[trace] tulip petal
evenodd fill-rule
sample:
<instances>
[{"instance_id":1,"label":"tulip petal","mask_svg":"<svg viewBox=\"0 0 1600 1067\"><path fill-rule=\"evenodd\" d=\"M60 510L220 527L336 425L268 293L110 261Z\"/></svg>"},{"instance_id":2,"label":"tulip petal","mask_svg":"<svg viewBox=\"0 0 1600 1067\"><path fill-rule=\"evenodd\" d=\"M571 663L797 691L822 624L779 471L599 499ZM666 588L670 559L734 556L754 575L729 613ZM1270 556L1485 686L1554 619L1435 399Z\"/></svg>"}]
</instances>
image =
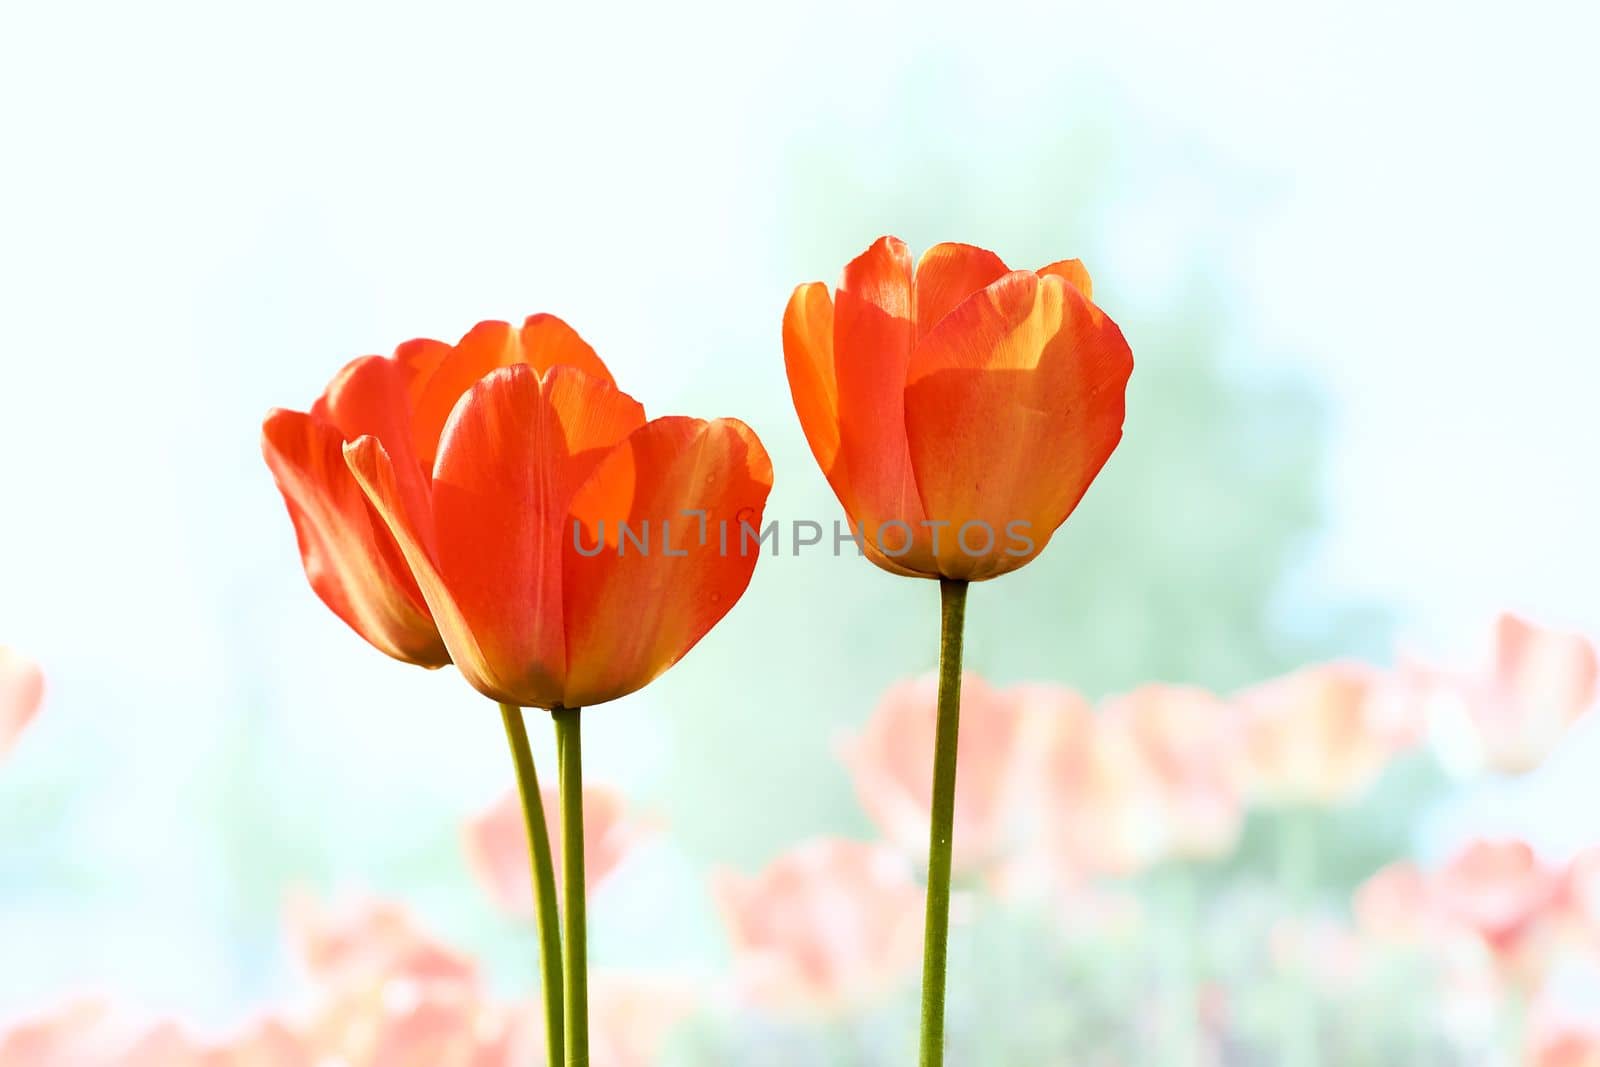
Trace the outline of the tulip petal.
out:
<instances>
[{"instance_id":1,"label":"tulip petal","mask_svg":"<svg viewBox=\"0 0 1600 1067\"><path fill-rule=\"evenodd\" d=\"M470 330L416 390L411 430L417 455L425 468L430 468L435 461L445 423L458 402L468 389L496 368L526 364L541 373L557 365L572 366L610 385L613 377L591 347L566 322L551 314L531 315L519 329L500 321L484 321Z\"/></svg>"},{"instance_id":2,"label":"tulip petal","mask_svg":"<svg viewBox=\"0 0 1600 1067\"><path fill-rule=\"evenodd\" d=\"M1002 260L992 252L969 244L947 242L930 247L919 260L915 276L914 301L918 338L924 336L951 311L967 299L1007 273L1008 269Z\"/></svg>"},{"instance_id":3,"label":"tulip petal","mask_svg":"<svg viewBox=\"0 0 1600 1067\"><path fill-rule=\"evenodd\" d=\"M492 372L465 395L443 431L432 490L434 514L434 560L494 672L524 706L548 706L558 701L565 662L561 608L561 542L569 533L564 520L573 493L608 452L644 422L643 407L611 384L568 366L555 366L542 376L531 366L518 365Z\"/></svg>"},{"instance_id":4,"label":"tulip petal","mask_svg":"<svg viewBox=\"0 0 1600 1067\"><path fill-rule=\"evenodd\" d=\"M883 523L903 522L915 533L922 529L923 511L907 449L904 401L906 374L915 337L912 301L913 266L907 246L897 238L883 237L846 267L835 297L834 344L840 437L839 450L845 492L840 500L853 521L863 527L869 547L885 540L898 546L898 533L883 535ZM909 572L920 571L926 553L917 544L898 562Z\"/></svg>"},{"instance_id":5,"label":"tulip petal","mask_svg":"<svg viewBox=\"0 0 1600 1067\"><path fill-rule=\"evenodd\" d=\"M843 497L842 470L836 462L839 445L838 392L834 366L834 305L825 285L815 281L796 288L785 311L783 326L783 343L787 375L795 408L813 455L838 495Z\"/></svg>"},{"instance_id":6,"label":"tulip petal","mask_svg":"<svg viewBox=\"0 0 1600 1067\"><path fill-rule=\"evenodd\" d=\"M445 342L426 338L421 338L401 343L394 352L394 360L400 367L410 400L414 406L416 399L427 380L452 350L452 346Z\"/></svg>"},{"instance_id":7,"label":"tulip petal","mask_svg":"<svg viewBox=\"0 0 1600 1067\"><path fill-rule=\"evenodd\" d=\"M0 757L4 757L37 713L43 698L44 682L42 673L35 663L0 645Z\"/></svg>"},{"instance_id":8,"label":"tulip petal","mask_svg":"<svg viewBox=\"0 0 1600 1067\"><path fill-rule=\"evenodd\" d=\"M420 521L405 508L394 465L380 440L369 435L343 445L344 462L368 501L394 538L412 572L451 657L467 682L492 699L516 703L510 684L497 677L432 557L432 518L430 514Z\"/></svg>"},{"instance_id":9,"label":"tulip petal","mask_svg":"<svg viewBox=\"0 0 1600 1067\"><path fill-rule=\"evenodd\" d=\"M415 369L416 361L431 358L421 342L411 342L404 347L413 366L376 356L361 357L346 365L330 383L312 407L311 416L331 423L346 441L370 434L380 440L396 463L396 471L406 505L414 516L426 514L427 472L416 459L410 440L408 377Z\"/></svg>"},{"instance_id":10,"label":"tulip petal","mask_svg":"<svg viewBox=\"0 0 1600 1067\"><path fill-rule=\"evenodd\" d=\"M769 458L753 432L737 419L706 421L677 417L658 419L638 429L604 458L574 498L570 509L574 542L563 544L567 662L566 706L585 706L618 698L643 686L680 659L728 612L747 586L761 545L740 535L744 522L757 530L773 477ZM622 522L635 540L623 537Z\"/></svg>"},{"instance_id":11,"label":"tulip petal","mask_svg":"<svg viewBox=\"0 0 1600 1067\"><path fill-rule=\"evenodd\" d=\"M1036 555L1075 507L1120 440L1125 407L1124 390L1132 368L1132 355L1116 324L1060 277L1019 271L1007 275L950 313L920 342L910 362L905 404L909 449L927 515L951 523L938 551L939 574L979 581L1015 569ZM1031 546L1009 533L1020 528Z\"/></svg>"},{"instance_id":12,"label":"tulip petal","mask_svg":"<svg viewBox=\"0 0 1600 1067\"><path fill-rule=\"evenodd\" d=\"M1036 272L1041 276L1052 275L1060 277L1076 288L1088 300L1093 301L1093 285L1088 271L1080 259L1068 259L1058 261L1041 268Z\"/></svg>"},{"instance_id":13,"label":"tulip petal","mask_svg":"<svg viewBox=\"0 0 1600 1067\"><path fill-rule=\"evenodd\" d=\"M395 659L435 668L450 661L418 586L396 544L348 471L342 456L343 434L333 425L309 415L280 409L269 414L263 426L262 451L286 503L296 531L304 568L313 589L324 603L366 640ZM397 511L409 511L408 495L397 478L394 497Z\"/></svg>"}]
</instances>

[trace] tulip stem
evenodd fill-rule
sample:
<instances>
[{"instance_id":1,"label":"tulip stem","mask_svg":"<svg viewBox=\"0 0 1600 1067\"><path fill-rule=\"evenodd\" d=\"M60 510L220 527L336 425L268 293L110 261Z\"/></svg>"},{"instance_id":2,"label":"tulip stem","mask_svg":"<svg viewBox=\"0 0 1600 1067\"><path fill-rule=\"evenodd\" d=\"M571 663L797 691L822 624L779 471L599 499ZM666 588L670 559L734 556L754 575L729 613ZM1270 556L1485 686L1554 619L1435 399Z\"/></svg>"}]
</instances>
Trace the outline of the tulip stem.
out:
<instances>
[{"instance_id":1,"label":"tulip stem","mask_svg":"<svg viewBox=\"0 0 1600 1067\"><path fill-rule=\"evenodd\" d=\"M557 745L562 833L562 875L565 927L565 994L567 1053L566 1063L571 1067L589 1067L588 1048L585 867L580 709L559 707L552 710Z\"/></svg>"},{"instance_id":2,"label":"tulip stem","mask_svg":"<svg viewBox=\"0 0 1600 1067\"><path fill-rule=\"evenodd\" d=\"M522 711L517 705L500 703L501 714L513 758L531 860L537 927L540 944L542 987L545 1016L547 1062L558 1065L564 1062L563 990L561 937L550 840L537 777Z\"/></svg>"},{"instance_id":3,"label":"tulip stem","mask_svg":"<svg viewBox=\"0 0 1600 1067\"><path fill-rule=\"evenodd\" d=\"M945 1000L950 896L964 622L968 582L941 578L941 638L924 943L920 1067L942 1067L944 1056Z\"/></svg>"}]
</instances>

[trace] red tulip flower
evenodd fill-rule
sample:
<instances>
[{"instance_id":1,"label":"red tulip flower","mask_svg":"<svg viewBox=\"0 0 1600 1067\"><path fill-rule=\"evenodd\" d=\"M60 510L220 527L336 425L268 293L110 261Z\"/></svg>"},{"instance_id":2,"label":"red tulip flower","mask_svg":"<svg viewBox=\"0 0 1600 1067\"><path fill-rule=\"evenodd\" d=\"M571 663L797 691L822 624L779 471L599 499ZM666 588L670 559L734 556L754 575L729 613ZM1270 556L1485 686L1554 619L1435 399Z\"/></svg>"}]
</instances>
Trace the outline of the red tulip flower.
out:
<instances>
[{"instance_id":1,"label":"red tulip flower","mask_svg":"<svg viewBox=\"0 0 1600 1067\"><path fill-rule=\"evenodd\" d=\"M783 319L783 345L792 398L811 450L845 510L863 554L892 574L941 580L940 681L933 758L921 1052L922 1067L942 1065L945 981L965 600L968 583L1010 573L1035 558L1079 502L1121 439L1132 354L1118 326L1093 301L1089 275L1079 260L1062 260L1036 270L1011 270L994 252L951 242L931 247L915 265L904 241L884 236L845 267L837 290L813 281L794 290Z\"/></svg>"},{"instance_id":2,"label":"red tulip flower","mask_svg":"<svg viewBox=\"0 0 1600 1067\"><path fill-rule=\"evenodd\" d=\"M814 455L875 563L897 574L976 581L1008 573L1034 558L1076 506L1120 440L1132 355L1119 327L1093 302L1089 274L1078 260L1063 260L1037 270L1011 270L992 251L953 242L934 246L914 265L906 244L886 236L846 266L833 296L820 281L797 287L785 312L783 334L788 378L798 416Z\"/></svg>"},{"instance_id":3,"label":"red tulip flower","mask_svg":"<svg viewBox=\"0 0 1600 1067\"><path fill-rule=\"evenodd\" d=\"M677 661L729 611L749 582L760 544L743 536L759 522L773 480L770 461L752 430L733 419L645 418L642 405L618 389L605 365L569 325L541 314L517 328L502 322L479 323L455 346L423 340L402 345L392 358L364 357L347 366L308 413L273 411L263 427L263 448L295 523L307 576L320 598L370 643L398 659L433 668L452 661L472 686L499 703L513 754L536 883L549 1062L588 1062L580 709L635 692ZM546 820L521 710L528 705L552 710L560 761L565 942L563 951Z\"/></svg>"},{"instance_id":4,"label":"red tulip flower","mask_svg":"<svg viewBox=\"0 0 1600 1067\"><path fill-rule=\"evenodd\" d=\"M363 357L345 368L308 414L274 410L264 426L264 449L296 524L307 575L323 600L370 643L398 658L431 667L453 660L470 684L496 701L538 707L575 707L610 701L640 688L686 653L736 602L749 581L756 557L737 536L741 523L757 523L771 485L771 464L755 434L737 420L645 419L641 405L621 391L594 352L562 320L546 315L530 318L520 330L499 322L480 323L455 346L420 340L400 347L393 358ZM736 533L724 551L718 532L730 526Z\"/></svg>"}]
</instances>

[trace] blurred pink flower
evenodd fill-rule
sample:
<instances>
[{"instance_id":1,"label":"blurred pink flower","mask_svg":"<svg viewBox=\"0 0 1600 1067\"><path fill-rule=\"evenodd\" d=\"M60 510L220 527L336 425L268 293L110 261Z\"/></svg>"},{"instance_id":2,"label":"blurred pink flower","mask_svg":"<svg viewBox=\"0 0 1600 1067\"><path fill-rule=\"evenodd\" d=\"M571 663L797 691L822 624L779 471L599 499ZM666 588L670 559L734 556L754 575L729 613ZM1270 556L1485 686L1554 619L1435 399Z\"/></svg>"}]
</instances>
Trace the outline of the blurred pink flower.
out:
<instances>
[{"instance_id":1,"label":"blurred pink flower","mask_svg":"<svg viewBox=\"0 0 1600 1067\"><path fill-rule=\"evenodd\" d=\"M589 1067L649 1067L656 1064L674 1029L691 1016L698 1003L698 991L686 980L677 976L599 971L590 973L589 999L590 1021ZM514 1005L509 1012L509 1035L503 1067L534 1067L545 1063L540 1006L530 1001ZM502 1060L496 1059L493 1067L502 1067Z\"/></svg>"},{"instance_id":2,"label":"blurred pink flower","mask_svg":"<svg viewBox=\"0 0 1600 1067\"><path fill-rule=\"evenodd\" d=\"M936 718L937 678L931 674L894 684L885 692L861 734L841 745L841 758L850 771L861 804L889 842L920 861L927 856ZM958 875L974 873L999 859L1006 852L1020 717L1017 701L1010 690L996 690L976 674L963 674L953 839L954 869Z\"/></svg>"},{"instance_id":3,"label":"blurred pink flower","mask_svg":"<svg viewBox=\"0 0 1600 1067\"><path fill-rule=\"evenodd\" d=\"M1529 1067L1600 1067L1600 957L1572 957L1549 976L1528 1013L1527 1040Z\"/></svg>"},{"instance_id":4,"label":"blurred pink flower","mask_svg":"<svg viewBox=\"0 0 1600 1067\"><path fill-rule=\"evenodd\" d=\"M1243 822L1244 747L1238 717L1233 708L1214 695L1195 687L1151 684L1105 702L1100 713L1101 730L1126 730L1150 771L1154 799L1163 809L1165 853L1184 859L1212 859L1230 852L1237 842Z\"/></svg>"},{"instance_id":5,"label":"blurred pink flower","mask_svg":"<svg viewBox=\"0 0 1600 1067\"><path fill-rule=\"evenodd\" d=\"M1544 1026L1535 1030L1530 1039L1527 1067L1600 1067L1600 1026L1573 1021Z\"/></svg>"},{"instance_id":6,"label":"blurred pink flower","mask_svg":"<svg viewBox=\"0 0 1600 1067\"><path fill-rule=\"evenodd\" d=\"M1428 877L1419 867L1408 861L1400 861L1385 867L1367 879L1354 893L1353 910L1357 927L1369 936L1395 943L1420 944L1428 941L1442 930L1442 923L1435 909Z\"/></svg>"},{"instance_id":7,"label":"blurred pink flower","mask_svg":"<svg viewBox=\"0 0 1600 1067\"><path fill-rule=\"evenodd\" d=\"M111 1062L112 1058L128 1047L131 1039L127 1029L114 1024L108 1006L96 1001L80 1001L15 1023L0 1032L0 1067L90 1067Z\"/></svg>"},{"instance_id":8,"label":"blurred pink flower","mask_svg":"<svg viewBox=\"0 0 1600 1067\"><path fill-rule=\"evenodd\" d=\"M331 909L305 896L290 899L287 922L291 943L317 987L315 1008L305 1031L305 1040L317 1055L316 1064L337 1063L344 1067L508 1067L528 1063L543 1039L539 1014L530 1008L525 1017L510 1013L489 999L472 959L424 934L403 907L386 901L358 900Z\"/></svg>"},{"instance_id":9,"label":"blurred pink flower","mask_svg":"<svg viewBox=\"0 0 1600 1067\"><path fill-rule=\"evenodd\" d=\"M838 1013L889 992L904 978L919 952L922 894L902 856L886 846L834 839L817 839L794 848L753 878L726 871L714 875L712 887L730 937L738 980L746 997L766 1007L815 1014Z\"/></svg>"},{"instance_id":10,"label":"blurred pink flower","mask_svg":"<svg viewBox=\"0 0 1600 1067\"><path fill-rule=\"evenodd\" d=\"M463 844L469 867L477 880L501 911L520 918L531 918L534 913L531 867L520 801L516 791L510 791L486 811L469 821L463 828ZM654 823L633 816L621 791L605 785L586 785L584 789L585 854L586 890L591 894L621 863L630 849L656 828ZM559 885L560 857L559 797L555 789L541 790Z\"/></svg>"},{"instance_id":11,"label":"blurred pink flower","mask_svg":"<svg viewBox=\"0 0 1600 1067\"><path fill-rule=\"evenodd\" d=\"M392 979L456 982L474 981L478 975L475 964L467 957L425 935L401 905L377 900L352 900L330 908L306 894L292 894L285 909L289 944L313 981L324 987L363 988Z\"/></svg>"},{"instance_id":12,"label":"blurred pink flower","mask_svg":"<svg viewBox=\"0 0 1600 1067\"><path fill-rule=\"evenodd\" d=\"M1358 664L1342 662L1305 668L1240 692L1236 698L1243 715L1248 773L1253 792L1268 803L1334 805L1354 800L1374 782L1396 750L1395 738L1379 726L1374 700L1381 677L1370 668Z\"/></svg>"},{"instance_id":13,"label":"blurred pink flower","mask_svg":"<svg viewBox=\"0 0 1600 1067\"><path fill-rule=\"evenodd\" d=\"M22 731L37 713L42 700L44 683L42 674L36 665L10 649L0 646L0 759L8 753Z\"/></svg>"},{"instance_id":14,"label":"blurred pink flower","mask_svg":"<svg viewBox=\"0 0 1600 1067\"><path fill-rule=\"evenodd\" d=\"M261 1022L240 1036L220 1042L201 1042L173 1023L139 1024L99 1002L84 1001L70 1004L0 1033L0 1067L318 1067L310 1048L287 1027L276 1021Z\"/></svg>"},{"instance_id":15,"label":"blurred pink flower","mask_svg":"<svg viewBox=\"0 0 1600 1067\"><path fill-rule=\"evenodd\" d=\"M1561 871L1546 865L1526 842L1477 840L1464 848L1431 878L1431 896L1442 917L1477 936L1491 952L1507 980L1526 986L1536 981L1546 965L1565 897L1566 882Z\"/></svg>"},{"instance_id":16,"label":"blurred pink flower","mask_svg":"<svg viewBox=\"0 0 1600 1067\"><path fill-rule=\"evenodd\" d=\"M656 1063L672 1031L691 1015L696 1005L695 991L683 979L670 976L651 976L601 973L592 976L590 990L591 1032L590 1060L593 1067L649 1067Z\"/></svg>"},{"instance_id":17,"label":"blurred pink flower","mask_svg":"<svg viewBox=\"0 0 1600 1067\"><path fill-rule=\"evenodd\" d=\"M1398 651L1393 668L1379 676L1368 700L1368 717L1377 736L1390 748L1397 751L1414 748L1427 742L1432 721L1459 701L1459 687L1457 679L1430 666L1406 651Z\"/></svg>"},{"instance_id":18,"label":"blurred pink flower","mask_svg":"<svg viewBox=\"0 0 1600 1067\"><path fill-rule=\"evenodd\" d=\"M163 1023L145 1033L130 1050L113 1061L115 1067L318 1067L320 1062L313 1050L303 1039L281 1023L269 1021L258 1025L240 1037L219 1043L206 1043L191 1037L175 1023Z\"/></svg>"},{"instance_id":19,"label":"blurred pink flower","mask_svg":"<svg viewBox=\"0 0 1600 1067\"><path fill-rule=\"evenodd\" d=\"M309 1041L316 1053L315 1067L334 1062L342 1067L512 1067L542 1060L528 1032L538 1029L536 1010L529 1004L523 1017L516 1017L488 1002L475 984L463 982L426 983L408 979L399 979L339 994L324 1002L308 1029Z\"/></svg>"},{"instance_id":20,"label":"blurred pink flower","mask_svg":"<svg viewBox=\"0 0 1600 1067\"><path fill-rule=\"evenodd\" d=\"M1070 884L1090 875L1132 875L1162 857L1167 842L1169 814L1157 771L1126 721L1100 722L1082 697L1064 686L1038 684L1016 687L1024 713L1024 758L1020 771L1027 793L1022 809L1029 821L1026 845L1031 851L1017 869L1042 876L1046 886Z\"/></svg>"},{"instance_id":21,"label":"blurred pink flower","mask_svg":"<svg viewBox=\"0 0 1600 1067\"><path fill-rule=\"evenodd\" d=\"M1562 739L1570 725L1595 703L1597 686L1597 657L1594 645L1582 636L1541 628L1511 614L1503 614L1497 622L1494 669L1467 704L1480 739L1487 765L1504 773L1523 773L1538 767Z\"/></svg>"},{"instance_id":22,"label":"blurred pink flower","mask_svg":"<svg viewBox=\"0 0 1600 1067\"><path fill-rule=\"evenodd\" d=\"M1564 903L1567 922L1575 940L1586 943L1590 951L1600 955L1600 846L1590 846L1574 856L1567 868Z\"/></svg>"}]
</instances>

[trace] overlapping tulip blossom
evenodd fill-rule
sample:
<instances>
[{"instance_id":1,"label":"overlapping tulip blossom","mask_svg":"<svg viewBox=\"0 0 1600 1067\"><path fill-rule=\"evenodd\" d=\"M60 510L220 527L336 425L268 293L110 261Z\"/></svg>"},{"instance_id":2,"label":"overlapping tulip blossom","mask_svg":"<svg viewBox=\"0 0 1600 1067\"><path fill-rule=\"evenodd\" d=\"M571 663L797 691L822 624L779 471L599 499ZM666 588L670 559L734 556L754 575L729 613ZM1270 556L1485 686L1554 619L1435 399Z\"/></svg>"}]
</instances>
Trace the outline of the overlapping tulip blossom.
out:
<instances>
[{"instance_id":1,"label":"overlapping tulip blossom","mask_svg":"<svg viewBox=\"0 0 1600 1067\"><path fill-rule=\"evenodd\" d=\"M508 793L487 810L470 820L463 829L463 844L471 872L501 910L518 919L533 916L535 904L528 847L520 803L515 793ZM622 791L606 785L585 785L584 800L586 889L592 893L622 862L635 845L655 829L655 823L632 812ZM543 796L546 809L559 806L555 790L546 789ZM559 827L551 829L552 852L560 854Z\"/></svg>"},{"instance_id":2,"label":"overlapping tulip blossom","mask_svg":"<svg viewBox=\"0 0 1600 1067\"><path fill-rule=\"evenodd\" d=\"M932 674L894 684L884 693L861 733L845 742L840 751L862 805L889 842L914 859L925 855L930 823L937 692L937 678ZM958 746L958 774L961 786L956 798L954 821L954 870L961 875L977 874L1005 856L1014 841L1022 719L1020 702L1011 691L994 688L970 671L962 677L962 697L965 719Z\"/></svg>"},{"instance_id":3,"label":"overlapping tulip blossom","mask_svg":"<svg viewBox=\"0 0 1600 1067\"><path fill-rule=\"evenodd\" d=\"M34 718L42 702L44 685L43 676L36 664L4 646L0 646L0 757L4 757L12 748L22 732Z\"/></svg>"},{"instance_id":4,"label":"overlapping tulip blossom","mask_svg":"<svg viewBox=\"0 0 1600 1067\"><path fill-rule=\"evenodd\" d=\"M771 483L771 466L757 437L738 420L646 419L641 405L620 390L593 350L560 319L540 314L517 328L501 322L480 323L454 346L423 340L400 346L393 358L365 357L345 367L308 413L275 410L264 423L263 447L295 522L307 575L319 596L368 641L397 658L432 667L453 660L470 684L495 700L521 706L580 707L615 699L643 686L687 652L735 604L749 580L756 553L719 549L718 524L758 523ZM625 532L651 539L623 546Z\"/></svg>"},{"instance_id":5,"label":"overlapping tulip blossom","mask_svg":"<svg viewBox=\"0 0 1600 1067\"><path fill-rule=\"evenodd\" d=\"M1116 324L1093 302L1090 275L1079 260L1062 260L1036 270L1011 270L995 253L963 243L935 244L916 263L902 240L885 236L847 265L833 294L820 281L799 286L788 304L783 325L785 359L794 405L813 453L874 563L896 574L975 581L1008 573L1034 559L1077 505L1121 438L1132 353Z\"/></svg>"},{"instance_id":6,"label":"overlapping tulip blossom","mask_svg":"<svg viewBox=\"0 0 1600 1067\"><path fill-rule=\"evenodd\" d=\"M906 974L916 957L919 937L914 912L922 897L904 859L887 846L835 839L816 839L790 850L754 877L720 871L712 886L732 945L736 975L743 994L756 1003L774 1010L805 1015L831 1015L872 1001L891 991Z\"/></svg>"},{"instance_id":7,"label":"overlapping tulip blossom","mask_svg":"<svg viewBox=\"0 0 1600 1067\"><path fill-rule=\"evenodd\" d=\"M263 426L263 451L291 513L308 579L323 601L372 645L403 661L433 668L452 661L471 686L500 704L532 850L551 1059L587 1060L586 939L580 709L634 693L679 660L734 606L749 582L759 550L743 534L759 524L772 479L771 463L755 434L738 420L671 417L647 421L641 404L618 389L608 369L574 330L552 315L535 315L518 328L502 322L481 322L455 345L423 340L401 345L392 358L364 357L346 366L308 413L274 410ZM558 915L547 823L521 710L528 706L551 710L557 737L563 834L563 911Z\"/></svg>"}]
</instances>

